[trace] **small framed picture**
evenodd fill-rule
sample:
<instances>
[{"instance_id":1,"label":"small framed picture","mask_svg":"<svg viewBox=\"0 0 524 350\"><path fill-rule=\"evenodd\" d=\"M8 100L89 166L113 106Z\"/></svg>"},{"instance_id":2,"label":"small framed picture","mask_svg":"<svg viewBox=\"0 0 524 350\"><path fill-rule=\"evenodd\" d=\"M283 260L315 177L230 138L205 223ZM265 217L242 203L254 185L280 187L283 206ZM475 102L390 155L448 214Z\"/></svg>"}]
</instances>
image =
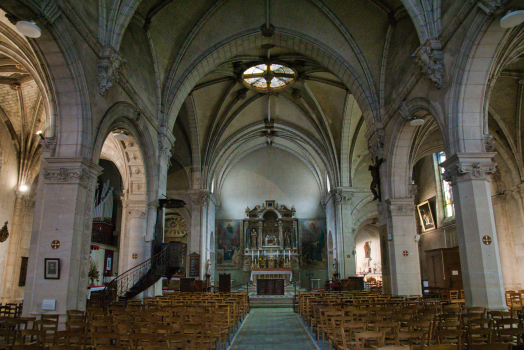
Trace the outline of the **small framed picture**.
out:
<instances>
[{"instance_id":1,"label":"small framed picture","mask_svg":"<svg viewBox=\"0 0 524 350\"><path fill-rule=\"evenodd\" d=\"M429 203L430 202L426 201L422 203L417 205L417 207L422 227L423 232L427 232L428 231L433 230L436 228L435 224Z\"/></svg>"},{"instance_id":2,"label":"small framed picture","mask_svg":"<svg viewBox=\"0 0 524 350\"><path fill-rule=\"evenodd\" d=\"M44 273L44 278L47 279L60 279L60 259L56 258L45 258Z\"/></svg>"}]
</instances>

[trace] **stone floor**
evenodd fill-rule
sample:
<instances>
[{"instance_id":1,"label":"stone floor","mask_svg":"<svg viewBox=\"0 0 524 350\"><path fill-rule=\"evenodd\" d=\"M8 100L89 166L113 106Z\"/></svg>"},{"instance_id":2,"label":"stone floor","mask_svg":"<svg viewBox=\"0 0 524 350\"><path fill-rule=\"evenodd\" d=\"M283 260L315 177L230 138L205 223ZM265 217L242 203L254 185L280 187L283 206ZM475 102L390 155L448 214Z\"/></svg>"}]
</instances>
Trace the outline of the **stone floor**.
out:
<instances>
[{"instance_id":1,"label":"stone floor","mask_svg":"<svg viewBox=\"0 0 524 350\"><path fill-rule=\"evenodd\" d=\"M271 349L278 350L317 350L318 348L311 338L309 334L305 329L302 323L291 308L267 308L263 309L252 309L239 332L237 334L231 345L230 350L267 350Z\"/></svg>"}]
</instances>

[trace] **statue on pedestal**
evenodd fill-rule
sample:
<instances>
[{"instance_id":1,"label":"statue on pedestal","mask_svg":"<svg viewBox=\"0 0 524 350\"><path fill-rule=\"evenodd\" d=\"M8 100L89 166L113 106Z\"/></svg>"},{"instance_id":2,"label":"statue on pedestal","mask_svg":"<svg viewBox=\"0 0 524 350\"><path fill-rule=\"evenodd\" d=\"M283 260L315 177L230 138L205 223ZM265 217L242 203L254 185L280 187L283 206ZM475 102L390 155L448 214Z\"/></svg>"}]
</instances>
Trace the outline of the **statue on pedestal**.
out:
<instances>
[{"instance_id":1,"label":"statue on pedestal","mask_svg":"<svg viewBox=\"0 0 524 350\"><path fill-rule=\"evenodd\" d=\"M254 228L251 232L251 241L250 248L253 249L257 249L258 243L258 235L255 229Z\"/></svg>"},{"instance_id":2,"label":"statue on pedestal","mask_svg":"<svg viewBox=\"0 0 524 350\"><path fill-rule=\"evenodd\" d=\"M205 266L206 268L206 275L210 275L211 273L211 264L210 259L208 259Z\"/></svg>"},{"instance_id":3,"label":"statue on pedestal","mask_svg":"<svg viewBox=\"0 0 524 350\"><path fill-rule=\"evenodd\" d=\"M293 248L291 242L291 235L289 231L287 229L286 232L284 234L284 248L288 248L292 249Z\"/></svg>"}]
</instances>

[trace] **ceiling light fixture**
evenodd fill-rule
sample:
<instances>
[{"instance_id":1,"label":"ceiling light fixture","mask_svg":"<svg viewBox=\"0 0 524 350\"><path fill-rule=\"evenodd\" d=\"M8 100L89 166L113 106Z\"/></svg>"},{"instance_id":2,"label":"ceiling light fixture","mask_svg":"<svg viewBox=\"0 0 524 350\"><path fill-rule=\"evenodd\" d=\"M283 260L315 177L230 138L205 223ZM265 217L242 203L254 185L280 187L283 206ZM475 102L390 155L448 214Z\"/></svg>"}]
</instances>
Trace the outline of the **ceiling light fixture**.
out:
<instances>
[{"instance_id":1,"label":"ceiling light fixture","mask_svg":"<svg viewBox=\"0 0 524 350\"><path fill-rule=\"evenodd\" d=\"M17 30L22 34L27 37L34 38L39 38L41 35L41 30L35 23L28 21L17 21L16 26Z\"/></svg>"},{"instance_id":2,"label":"ceiling light fixture","mask_svg":"<svg viewBox=\"0 0 524 350\"><path fill-rule=\"evenodd\" d=\"M423 119L416 118L411 120L410 119L410 124L411 126L415 126L415 127L423 125L425 122L425 120Z\"/></svg>"},{"instance_id":3,"label":"ceiling light fixture","mask_svg":"<svg viewBox=\"0 0 524 350\"><path fill-rule=\"evenodd\" d=\"M23 184L19 187L19 191L21 192L25 192L28 191L29 187L25 184Z\"/></svg>"},{"instance_id":4,"label":"ceiling light fixture","mask_svg":"<svg viewBox=\"0 0 524 350\"><path fill-rule=\"evenodd\" d=\"M524 10L518 10L514 11L511 11L501 18L500 22L500 26L503 28L512 28L519 25L524 22Z\"/></svg>"},{"instance_id":5,"label":"ceiling light fixture","mask_svg":"<svg viewBox=\"0 0 524 350\"><path fill-rule=\"evenodd\" d=\"M127 135L122 131L119 132L115 133L114 132L113 136L116 140L121 141L125 141L127 139Z\"/></svg>"}]
</instances>

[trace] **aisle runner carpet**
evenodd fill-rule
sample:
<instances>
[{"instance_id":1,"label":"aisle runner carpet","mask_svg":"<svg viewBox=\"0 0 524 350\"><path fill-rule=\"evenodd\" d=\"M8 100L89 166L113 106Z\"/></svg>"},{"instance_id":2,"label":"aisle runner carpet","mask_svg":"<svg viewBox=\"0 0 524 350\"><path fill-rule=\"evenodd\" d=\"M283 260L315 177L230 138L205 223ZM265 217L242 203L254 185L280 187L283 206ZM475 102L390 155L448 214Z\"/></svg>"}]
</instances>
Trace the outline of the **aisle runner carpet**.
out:
<instances>
[{"instance_id":1,"label":"aisle runner carpet","mask_svg":"<svg viewBox=\"0 0 524 350\"><path fill-rule=\"evenodd\" d=\"M268 308L264 309L252 309L240 330L233 341L230 350L316 350L319 349L303 326L296 314L289 308Z\"/></svg>"}]
</instances>

